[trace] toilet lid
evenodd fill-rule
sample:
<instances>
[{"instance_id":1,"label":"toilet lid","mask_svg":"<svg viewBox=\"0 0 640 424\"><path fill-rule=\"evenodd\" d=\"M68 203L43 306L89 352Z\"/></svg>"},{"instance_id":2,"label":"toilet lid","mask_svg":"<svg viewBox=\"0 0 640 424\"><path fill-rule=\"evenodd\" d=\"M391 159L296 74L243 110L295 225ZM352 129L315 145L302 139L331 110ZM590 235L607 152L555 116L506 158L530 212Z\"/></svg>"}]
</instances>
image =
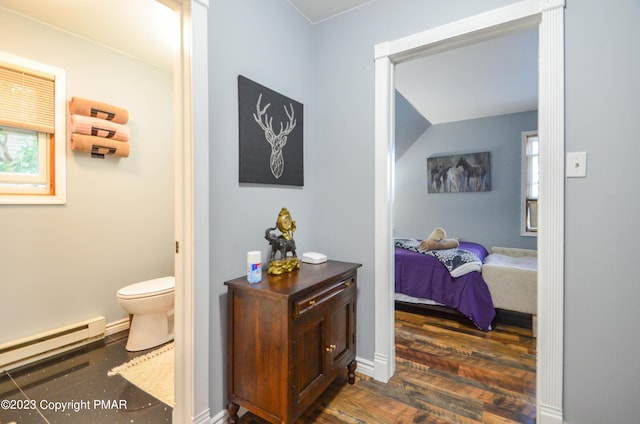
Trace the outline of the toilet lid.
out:
<instances>
[{"instance_id":1,"label":"toilet lid","mask_svg":"<svg viewBox=\"0 0 640 424\"><path fill-rule=\"evenodd\" d=\"M117 291L117 295L123 298L130 297L134 298L160 295L174 291L175 287L175 278L172 276L158 278L144 281L126 286Z\"/></svg>"}]
</instances>

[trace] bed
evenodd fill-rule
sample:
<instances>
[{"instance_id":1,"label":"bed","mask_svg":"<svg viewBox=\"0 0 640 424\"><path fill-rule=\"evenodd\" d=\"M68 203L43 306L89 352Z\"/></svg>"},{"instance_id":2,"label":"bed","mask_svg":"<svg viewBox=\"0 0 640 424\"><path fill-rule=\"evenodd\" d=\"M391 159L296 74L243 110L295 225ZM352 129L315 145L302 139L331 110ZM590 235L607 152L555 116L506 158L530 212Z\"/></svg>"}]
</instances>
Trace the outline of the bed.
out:
<instances>
[{"instance_id":1,"label":"bed","mask_svg":"<svg viewBox=\"0 0 640 424\"><path fill-rule=\"evenodd\" d=\"M435 256L411 248L411 243L406 242L416 239L396 239L395 256L395 292L397 301L417 304L440 305L455 309L467 317L480 329L486 331L490 330L496 314L489 289L480 272L481 267L488 252L481 244L470 242L460 242L458 249L475 254L480 262L480 267L475 270L454 277L449 269Z\"/></svg>"},{"instance_id":2,"label":"bed","mask_svg":"<svg viewBox=\"0 0 640 424\"><path fill-rule=\"evenodd\" d=\"M536 335L537 297L537 251L528 249L497 247L493 247L490 254L486 257L482 270L482 275L491 292L495 307L501 310L506 310L531 315L534 335Z\"/></svg>"}]
</instances>

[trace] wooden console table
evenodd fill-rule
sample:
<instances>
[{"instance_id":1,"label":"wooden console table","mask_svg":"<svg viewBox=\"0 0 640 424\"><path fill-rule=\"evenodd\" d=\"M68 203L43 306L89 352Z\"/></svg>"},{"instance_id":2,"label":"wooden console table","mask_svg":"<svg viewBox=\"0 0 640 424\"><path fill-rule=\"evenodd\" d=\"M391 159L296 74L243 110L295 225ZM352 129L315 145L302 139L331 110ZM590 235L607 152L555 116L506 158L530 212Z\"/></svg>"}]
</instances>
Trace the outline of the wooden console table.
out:
<instances>
[{"instance_id":1,"label":"wooden console table","mask_svg":"<svg viewBox=\"0 0 640 424\"><path fill-rule=\"evenodd\" d=\"M229 423L237 423L240 406L273 423L293 423L346 367L350 385L355 383L357 270L360 264L332 261L316 265L301 263L300 270L277 276L263 273L262 283L249 284L244 276L224 283L228 286L228 335L227 370Z\"/></svg>"}]
</instances>

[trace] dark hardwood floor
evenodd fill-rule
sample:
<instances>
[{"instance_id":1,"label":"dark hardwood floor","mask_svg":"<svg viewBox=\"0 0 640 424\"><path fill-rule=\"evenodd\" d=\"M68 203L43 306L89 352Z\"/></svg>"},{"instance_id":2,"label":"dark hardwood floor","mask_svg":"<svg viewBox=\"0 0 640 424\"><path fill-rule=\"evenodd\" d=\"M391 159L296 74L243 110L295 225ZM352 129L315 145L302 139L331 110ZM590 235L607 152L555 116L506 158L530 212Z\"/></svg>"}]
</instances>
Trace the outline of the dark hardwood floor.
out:
<instances>
[{"instance_id":1,"label":"dark hardwood floor","mask_svg":"<svg viewBox=\"0 0 640 424\"><path fill-rule=\"evenodd\" d=\"M535 390L536 342L530 329L498 323L491 332L480 331L462 317L440 314L423 315L404 311L396 311L396 346L397 364L395 376L385 385L358 373L356 385L347 385L346 376L336 380L320 398L304 413L297 423L362 423L371 424L394 423L501 423L535 423ZM239 421L246 424L261 424L266 422L248 412Z\"/></svg>"},{"instance_id":2,"label":"dark hardwood floor","mask_svg":"<svg viewBox=\"0 0 640 424\"><path fill-rule=\"evenodd\" d=\"M357 373L356 385L347 385L346 374L334 382L322 396L304 413L297 423L353 423L372 424L395 423L535 423L535 340L530 329L498 323L493 331L481 332L463 317L432 313L426 315L396 310L396 344L397 372L387 385ZM119 376L106 377L107 370L134 357L124 349L127 334L119 334L106 340L64 355L23 369L0 373L0 399L37 399L38 410L0 410L0 423L38 423L141 422L155 423L171 421L171 408L141 391ZM58 412L40 409L42 399L64 402L72 400L112 399L127 400L127 409L90 408L77 411ZM266 423L250 413L240 419L240 423L259 424Z\"/></svg>"}]
</instances>

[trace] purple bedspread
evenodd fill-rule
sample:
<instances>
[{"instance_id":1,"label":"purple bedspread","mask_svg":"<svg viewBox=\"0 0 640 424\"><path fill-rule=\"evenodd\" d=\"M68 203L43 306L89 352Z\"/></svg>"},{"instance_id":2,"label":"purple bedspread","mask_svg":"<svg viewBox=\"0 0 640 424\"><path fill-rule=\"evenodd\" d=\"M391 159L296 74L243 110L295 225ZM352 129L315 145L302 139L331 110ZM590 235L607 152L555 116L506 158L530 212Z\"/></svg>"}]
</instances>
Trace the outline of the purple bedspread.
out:
<instances>
[{"instance_id":1,"label":"purple bedspread","mask_svg":"<svg viewBox=\"0 0 640 424\"><path fill-rule=\"evenodd\" d=\"M456 278L451 277L447 269L439 260L432 256L418 253L397 247L395 247L395 291L409 296L428 299L456 309L465 315L479 328L486 331L491 329L491 324L495 316L495 311L490 293L486 283L479 272L472 272ZM468 250L477 254L483 262L488 253L482 245L470 242L460 242L460 249Z\"/></svg>"}]
</instances>

